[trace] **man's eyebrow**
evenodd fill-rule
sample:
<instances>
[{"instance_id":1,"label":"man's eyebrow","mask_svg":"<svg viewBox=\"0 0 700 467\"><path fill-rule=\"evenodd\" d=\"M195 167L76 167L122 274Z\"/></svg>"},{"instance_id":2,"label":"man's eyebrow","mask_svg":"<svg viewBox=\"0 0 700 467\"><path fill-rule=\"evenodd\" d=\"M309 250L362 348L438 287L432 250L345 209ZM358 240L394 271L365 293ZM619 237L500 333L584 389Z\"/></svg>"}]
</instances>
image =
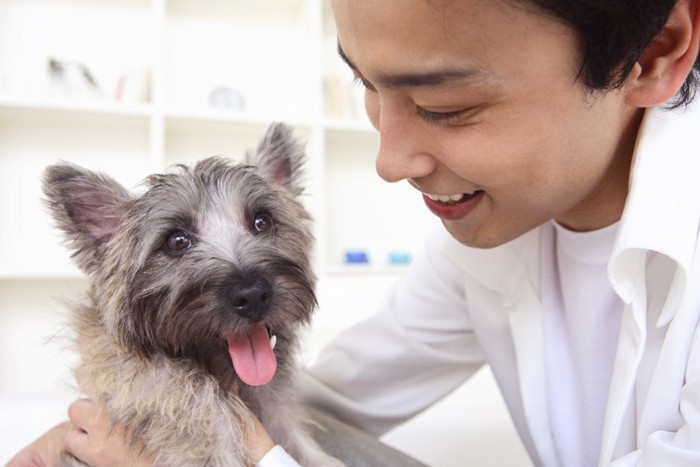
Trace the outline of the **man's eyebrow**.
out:
<instances>
[{"instance_id":1,"label":"man's eyebrow","mask_svg":"<svg viewBox=\"0 0 700 467\"><path fill-rule=\"evenodd\" d=\"M375 78L376 84L388 88L427 86L432 86L450 83L451 82L477 78L483 78L484 74L482 71L472 68L446 68L433 71L429 71L417 73L403 73L387 75L381 75ZM338 41L337 46L338 55L355 72L360 73L359 70L344 52Z\"/></svg>"},{"instance_id":2,"label":"man's eyebrow","mask_svg":"<svg viewBox=\"0 0 700 467\"><path fill-rule=\"evenodd\" d=\"M357 68L347 56L342 48L342 47L339 41L337 41L337 52L340 57L352 70L357 71L359 70Z\"/></svg>"}]
</instances>

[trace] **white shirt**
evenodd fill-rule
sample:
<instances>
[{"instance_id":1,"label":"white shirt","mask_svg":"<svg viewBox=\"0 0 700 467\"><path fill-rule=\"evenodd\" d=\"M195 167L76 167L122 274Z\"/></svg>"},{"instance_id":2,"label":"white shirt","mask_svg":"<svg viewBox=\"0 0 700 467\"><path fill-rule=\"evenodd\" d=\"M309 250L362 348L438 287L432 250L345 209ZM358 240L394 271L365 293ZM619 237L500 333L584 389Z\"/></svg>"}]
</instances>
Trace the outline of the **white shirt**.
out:
<instances>
[{"instance_id":1,"label":"white shirt","mask_svg":"<svg viewBox=\"0 0 700 467\"><path fill-rule=\"evenodd\" d=\"M309 401L372 433L380 434L421 411L453 390L485 363L489 364L525 447L536 465L558 467L547 399L547 373L541 288L542 252L554 248L543 233L549 223L497 248L481 250L461 246L442 229L429 238L424 254L417 258L374 317L343 333L321 356L307 383ZM608 282L624 305L602 429L598 466L700 466L700 281L700 254L698 231L700 220L700 152L697 137L700 126L700 113L697 105L687 110L666 111L653 108L646 112L635 149L628 198L607 266Z\"/></svg>"},{"instance_id":2,"label":"white shirt","mask_svg":"<svg viewBox=\"0 0 700 467\"><path fill-rule=\"evenodd\" d=\"M599 457L604 416L615 356L624 304L615 293L607 278L607 261L610 256L618 229L618 223L599 230L588 232L573 232L554 222L554 228L546 229L542 235L553 235L554 250L542 252L542 298L544 318L545 365L546 385L550 427L559 465L570 467L586 467L596 465Z\"/></svg>"},{"instance_id":3,"label":"white shirt","mask_svg":"<svg viewBox=\"0 0 700 467\"><path fill-rule=\"evenodd\" d=\"M276 445L264 455L262 459L255 465L258 467L300 467L298 463L280 446Z\"/></svg>"}]
</instances>

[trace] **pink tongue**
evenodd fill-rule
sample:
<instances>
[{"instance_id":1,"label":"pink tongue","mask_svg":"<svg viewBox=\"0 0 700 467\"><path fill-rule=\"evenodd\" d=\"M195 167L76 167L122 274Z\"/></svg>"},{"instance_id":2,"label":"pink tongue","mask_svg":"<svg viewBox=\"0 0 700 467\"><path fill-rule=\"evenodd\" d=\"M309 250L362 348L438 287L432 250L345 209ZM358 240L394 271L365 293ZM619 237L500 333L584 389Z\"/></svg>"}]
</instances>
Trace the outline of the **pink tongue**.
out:
<instances>
[{"instance_id":1,"label":"pink tongue","mask_svg":"<svg viewBox=\"0 0 700 467\"><path fill-rule=\"evenodd\" d=\"M243 382L251 386L259 386L268 383L275 375L277 364L275 355L270 345L268 333L264 324L258 323L250 328L247 335L236 334L226 337L229 351L236 372Z\"/></svg>"}]
</instances>

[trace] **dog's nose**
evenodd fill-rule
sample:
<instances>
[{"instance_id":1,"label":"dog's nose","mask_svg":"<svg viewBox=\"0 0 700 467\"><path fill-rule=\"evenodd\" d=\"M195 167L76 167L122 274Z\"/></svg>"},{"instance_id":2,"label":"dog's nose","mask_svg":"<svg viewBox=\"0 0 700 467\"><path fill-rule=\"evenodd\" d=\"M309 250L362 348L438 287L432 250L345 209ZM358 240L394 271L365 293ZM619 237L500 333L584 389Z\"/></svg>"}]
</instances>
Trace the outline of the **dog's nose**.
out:
<instances>
[{"instance_id":1,"label":"dog's nose","mask_svg":"<svg viewBox=\"0 0 700 467\"><path fill-rule=\"evenodd\" d=\"M269 282L264 278L253 278L249 279L244 279L233 284L229 292L228 299L230 303L238 314L253 321L257 321L261 320L264 314L269 308L272 301L272 288Z\"/></svg>"}]
</instances>

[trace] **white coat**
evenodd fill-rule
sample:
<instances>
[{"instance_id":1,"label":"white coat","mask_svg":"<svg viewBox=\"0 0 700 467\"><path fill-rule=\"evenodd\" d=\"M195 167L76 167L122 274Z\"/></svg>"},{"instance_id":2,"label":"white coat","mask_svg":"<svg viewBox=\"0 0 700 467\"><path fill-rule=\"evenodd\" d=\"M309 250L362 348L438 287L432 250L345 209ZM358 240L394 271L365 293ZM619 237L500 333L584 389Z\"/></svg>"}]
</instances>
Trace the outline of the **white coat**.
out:
<instances>
[{"instance_id":1,"label":"white coat","mask_svg":"<svg viewBox=\"0 0 700 467\"><path fill-rule=\"evenodd\" d=\"M454 389L486 362L490 365L518 432L535 465L557 466L549 423L544 354L540 272L541 252L552 224L546 224L512 241L494 249L479 250L460 245L441 229L430 238L423 256L418 257L375 316L346 331L327 349L310 373L307 397L316 405L326 408L348 422L377 435L416 414ZM634 153L629 194L608 268L610 283L625 305L603 431L599 466L700 466L700 267L699 228L700 216L700 106L686 110L647 110Z\"/></svg>"}]
</instances>

